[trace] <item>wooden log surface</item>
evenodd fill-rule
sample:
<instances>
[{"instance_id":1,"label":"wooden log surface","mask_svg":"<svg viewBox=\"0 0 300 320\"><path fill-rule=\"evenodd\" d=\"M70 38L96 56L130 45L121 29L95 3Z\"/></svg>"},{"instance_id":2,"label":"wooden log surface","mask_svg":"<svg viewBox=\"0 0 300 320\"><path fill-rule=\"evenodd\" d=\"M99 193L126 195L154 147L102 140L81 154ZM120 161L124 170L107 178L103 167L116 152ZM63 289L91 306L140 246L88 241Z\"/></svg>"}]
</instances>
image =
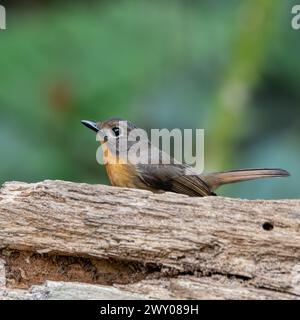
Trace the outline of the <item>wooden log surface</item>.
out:
<instances>
[{"instance_id":1,"label":"wooden log surface","mask_svg":"<svg viewBox=\"0 0 300 320\"><path fill-rule=\"evenodd\" d=\"M0 192L0 247L3 251L0 258L4 260L6 271L11 271L12 256L4 255L4 251L30 252L49 257L56 256L82 257L94 261L108 261L114 265L116 276L109 283L91 281L79 284L58 281L42 283L40 277L37 283L29 281L31 288L21 290L0 282L0 295L17 297L12 293L21 291L20 298L33 297L30 292L46 286L48 291L63 285L71 290L69 295L65 292L65 297L78 297L84 290L78 289L82 284L85 288L88 296L98 298L107 296L143 298L202 299L298 299L300 295L300 200L254 201L217 197L195 198L172 193L156 194L146 191L97 185L82 184L60 181L45 181L31 184L16 182L5 183ZM107 266L98 265L97 272L107 278ZM118 274L131 274L118 280ZM24 258L31 269L29 258ZM20 270L20 277L27 278L24 274ZM78 295L74 294L77 287Z\"/></svg>"}]
</instances>

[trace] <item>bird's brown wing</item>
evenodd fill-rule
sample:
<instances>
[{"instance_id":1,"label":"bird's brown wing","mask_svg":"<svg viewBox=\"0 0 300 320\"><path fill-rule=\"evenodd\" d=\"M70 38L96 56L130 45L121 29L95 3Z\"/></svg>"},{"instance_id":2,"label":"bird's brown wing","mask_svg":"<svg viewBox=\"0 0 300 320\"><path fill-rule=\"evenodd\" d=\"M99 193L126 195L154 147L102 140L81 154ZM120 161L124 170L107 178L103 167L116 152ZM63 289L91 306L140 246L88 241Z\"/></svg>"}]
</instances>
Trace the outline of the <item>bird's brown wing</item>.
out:
<instances>
[{"instance_id":1,"label":"bird's brown wing","mask_svg":"<svg viewBox=\"0 0 300 320\"><path fill-rule=\"evenodd\" d=\"M139 178L148 186L155 189L174 192L184 194L191 196L202 196L215 195L211 191L208 185L201 179L199 175L193 174L193 172L189 172L191 168L187 166L180 164L160 164L156 165L146 164L148 165L139 164L137 169L138 169Z\"/></svg>"}]
</instances>

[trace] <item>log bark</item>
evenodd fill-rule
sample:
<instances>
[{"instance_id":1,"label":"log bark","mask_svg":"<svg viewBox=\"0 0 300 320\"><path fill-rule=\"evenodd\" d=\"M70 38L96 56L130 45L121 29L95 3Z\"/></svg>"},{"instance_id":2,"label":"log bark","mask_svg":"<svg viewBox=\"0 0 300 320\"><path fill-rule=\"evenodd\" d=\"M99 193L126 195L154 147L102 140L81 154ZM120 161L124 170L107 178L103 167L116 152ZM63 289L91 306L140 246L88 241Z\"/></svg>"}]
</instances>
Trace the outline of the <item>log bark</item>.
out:
<instances>
[{"instance_id":1,"label":"log bark","mask_svg":"<svg viewBox=\"0 0 300 320\"><path fill-rule=\"evenodd\" d=\"M0 246L7 274L4 280L2 270L2 296L17 298L14 292L19 292L20 298L37 298L31 292L56 290L60 286L65 286L64 298L110 298L114 296L127 298L218 299L300 299L300 200L254 201L217 197L195 198L171 193L155 194L147 191L96 185L81 184L61 181L45 181L31 184L16 182L5 183L0 192ZM31 277L30 271L39 262L31 263L31 259L51 259L58 256L88 259L96 270L97 277L86 281L84 276L76 268L72 269L77 275L82 284L60 282L61 278L55 278L55 268L50 279L37 277L39 270L35 270L34 280L26 282L31 289L15 289L19 283L9 283L7 278L17 270L23 251L29 254L23 258L25 264L19 267L19 279ZM58 298L54 293L47 298ZM103 281L110 275L110 282ZM77 265L83 263L76 261L71 261ZM24 271L26 263L30 267Z\"/></svg>"}]
</instances>

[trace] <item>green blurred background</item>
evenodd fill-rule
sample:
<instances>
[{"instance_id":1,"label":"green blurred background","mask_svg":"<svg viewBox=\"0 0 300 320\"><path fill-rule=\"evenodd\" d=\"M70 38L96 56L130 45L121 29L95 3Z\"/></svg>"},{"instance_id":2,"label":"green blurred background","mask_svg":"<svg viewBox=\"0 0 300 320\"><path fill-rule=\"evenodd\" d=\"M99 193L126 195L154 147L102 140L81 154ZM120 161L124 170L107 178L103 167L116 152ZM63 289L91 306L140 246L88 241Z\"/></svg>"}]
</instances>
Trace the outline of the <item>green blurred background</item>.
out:
<instances>
[{"instance_id":1,"label":"green blurred background","mask_svg":"<svg viewBox=\"0 0 300 320\"><path fill-rule=\"evenodd\" d=\"M94 135L80 123L80 119L102 120L114 116L125 118L144 128L205 128L205 171L233 169L247 167L281 167L290 171L292 176L286 179L272 179L249 182L223 187L218 194L247 198L299 198L300 120L300 30L296 31L291 28L291 7L298 1L286 0L240 0L104 1L10 1L1 1L7 10L7 30L0 33L0 183L11 180L36 181L47 179L58 179L94 183L108 183L103 167L97 164L95 156L97 145Z\"/></svg>"}]
</instances>

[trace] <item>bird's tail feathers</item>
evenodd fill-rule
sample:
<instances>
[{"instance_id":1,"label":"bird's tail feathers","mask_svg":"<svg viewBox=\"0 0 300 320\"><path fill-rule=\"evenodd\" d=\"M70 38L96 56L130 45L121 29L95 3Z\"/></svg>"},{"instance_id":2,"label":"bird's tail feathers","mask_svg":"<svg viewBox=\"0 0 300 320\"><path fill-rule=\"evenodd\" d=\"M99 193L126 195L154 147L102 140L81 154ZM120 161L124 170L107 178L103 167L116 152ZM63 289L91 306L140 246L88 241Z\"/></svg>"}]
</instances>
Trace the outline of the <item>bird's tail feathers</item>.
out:
<instances>
[{"instance_id":1,"label":"bird's tail feathers","mask_svg":"<svg viewBox=\"0 0 300 320\"><path fill-rule=\"evenodd\" d=\"M283 177L290 176L289 172L285 170L281 169L271 169L265 168L267 169L246 169L236 170L224 172L220 172L208 174L201 177L209 187L213 190L224 184L233 183L251 180L263 178L276 177Z\"/></svg>"}]
</instances>

